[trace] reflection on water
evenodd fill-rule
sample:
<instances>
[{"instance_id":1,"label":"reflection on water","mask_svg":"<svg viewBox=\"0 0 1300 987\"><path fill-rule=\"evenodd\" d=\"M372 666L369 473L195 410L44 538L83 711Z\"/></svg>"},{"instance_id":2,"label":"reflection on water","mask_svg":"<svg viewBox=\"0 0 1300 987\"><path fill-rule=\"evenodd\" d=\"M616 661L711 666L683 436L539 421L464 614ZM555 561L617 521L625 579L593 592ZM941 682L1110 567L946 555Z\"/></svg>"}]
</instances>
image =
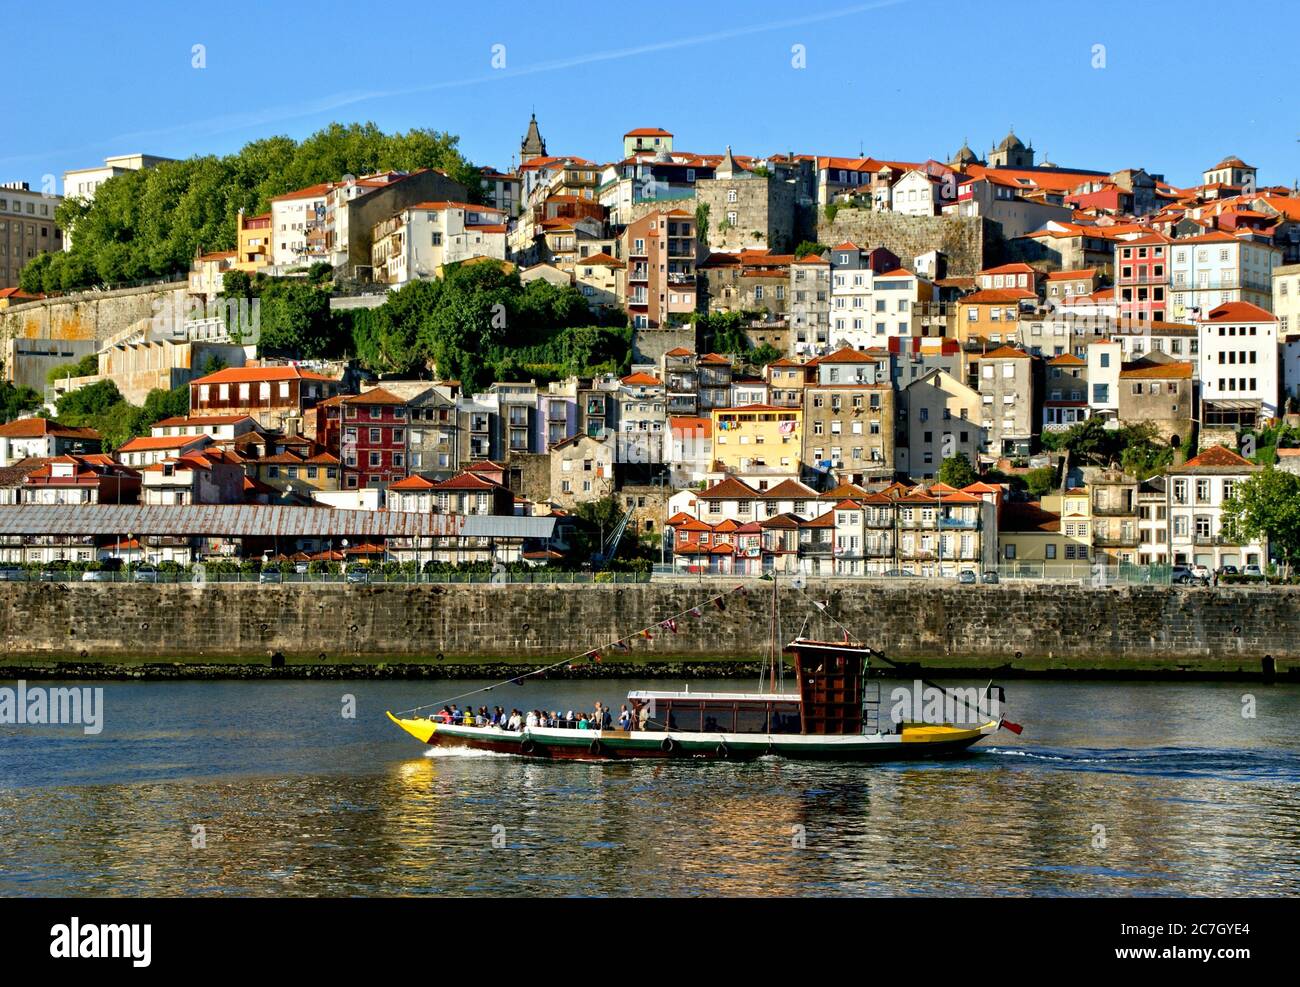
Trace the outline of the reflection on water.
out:
<instances>
[{"instance_id":1,"label":"reflection on water","mask_svg":"<svg viewBox=\"0 0 1300 987\"><path fill-rule=\"evenodd\" d=\"M1240 716L1242 687L1016 683L1008 695L1025 736L1004 735L956 762L872 766L803 764L766 759L745 763L668 762L551 764L490 755L431 755L383 720L383 710L435 699L426 684L360 683L108 684L104 734L94 738L47 728L8 728L0 754L0 893L7 894L628 894L1295 894L1300 888L1300 747L1295 736L1300 689L1256 687L1260 715L1252 721ZM612 683L540 683L502 694L502 705L584 705L620 695ZM338 715L344 692L357 696L358 719ZM194 826L203 826L207 847L193 849Z\"/></svg>"}]
</instances>

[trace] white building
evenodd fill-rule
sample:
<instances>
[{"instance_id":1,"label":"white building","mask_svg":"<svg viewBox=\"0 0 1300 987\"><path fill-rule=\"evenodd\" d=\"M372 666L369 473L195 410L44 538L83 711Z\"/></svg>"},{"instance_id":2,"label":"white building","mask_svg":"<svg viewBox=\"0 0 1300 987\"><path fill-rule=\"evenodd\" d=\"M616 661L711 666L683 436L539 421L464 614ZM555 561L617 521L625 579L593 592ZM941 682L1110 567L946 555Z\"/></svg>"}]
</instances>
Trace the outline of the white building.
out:
<instances>
[{"instance_id":1,"label":"white building","mask_svg":"<svg viewBox=\"0 0 1300 987\"><path fill-rule=\"evenodd\" d=\"M1277 318L1270 313L1250 303L1238 301L1217 306L1197 323L1203 423L1207 425L1244 423L1253 425L1256 417L1273 418L1278 412L1280 359Z\"/></svg>"},{"instance_id":2,"label":"white building","mask_svg":"<svg viewBox=\"0 0 1300 987\"><path fill-rule=\"evenodd\" d=\"M63 194L65 198L76 199L88 204L94 199L97 189L107 180L120 174L154 167L161 163L175 160L168 158L146 154L127 154L104 158L104 165L65 171L63 178ZM63 250L71 250L72 230L65 231Z\"/></svg>"},{"instance_id":3,"label":"white building","mask_svg":"<svg viewBox=\"0 0 1300 987\"><path fill-rule=\"evenodd\" d=\"M323 261L327 260L326 213L330 184L321 183L275 197L271 201L272 231L272 263L277 267L286 267Z\"/></svg>"},{"instance_id":4,"label":"white building","mask_svg":"<svg viewBox=\"0 0 1300 987\"><path fill-rule=\"evenodd\" d=\"M1226 536L1223 524L1223 506L1232 496L1237 487L1261 469L1225 447L1215 445L1181 466L1173 467L1167 471L1166 486L1170 561L1176 564L1199 564L1215 569L1223 565L1266 565L1267 545L1258 541L1243 543Z\"/></svg>"},{"instance_id":5,"label":"white building","mask_svg":"<svg viewBox=\"0 0 1300 987\"><path fill-rule=\"evenodd\" d=\"M1121 342L1109 338L1091 342L1087 348L1087 364L1086 379L1088 383L1088 406L1090 415L1100 415L1117 419L1119 410L1119 386L1123 355Z\"/></svg>"},{"instance_id":6,"label":"white building","mask_svg":"<svg viewBox=\"0 0 1300 987\"><path fill-rule=\"evenodd\" d=\"M502 212L490 207L454 202L424 202L405 209L375 225L372 250L373 275L377 282L398 285L417 279L435 277L441 266L477 257L487 257L504 260L506 256L506 215Z\"/></svg>"}]
</instances>

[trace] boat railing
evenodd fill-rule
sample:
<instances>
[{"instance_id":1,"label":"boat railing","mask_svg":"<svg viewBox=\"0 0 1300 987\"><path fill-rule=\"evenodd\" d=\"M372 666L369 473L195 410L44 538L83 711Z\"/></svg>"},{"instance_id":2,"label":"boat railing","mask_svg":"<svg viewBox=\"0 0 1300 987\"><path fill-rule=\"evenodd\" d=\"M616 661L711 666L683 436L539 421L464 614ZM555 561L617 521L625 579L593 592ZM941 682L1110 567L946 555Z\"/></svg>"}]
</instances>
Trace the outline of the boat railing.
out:
<instances>
[{"instance_id":1,"label":"boat railing","mask_svg":"<svg viewBox=\"0 0 1300 987\"><path fill-rule=\"evenodd\" d=\"M863 683L863 733L869 735L881 732L880 724L881 686L879 681L870 680Z\"/></svg>"}]
</instances>

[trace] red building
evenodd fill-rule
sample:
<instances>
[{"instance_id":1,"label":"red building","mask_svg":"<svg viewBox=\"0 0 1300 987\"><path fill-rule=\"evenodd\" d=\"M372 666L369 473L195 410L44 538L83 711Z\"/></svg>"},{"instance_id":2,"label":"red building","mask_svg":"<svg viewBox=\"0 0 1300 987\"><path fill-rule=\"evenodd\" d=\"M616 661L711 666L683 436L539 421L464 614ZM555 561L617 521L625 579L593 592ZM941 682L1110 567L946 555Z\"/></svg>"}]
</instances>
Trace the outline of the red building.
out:
<instances>
[{"instance_id":1,"label":"red building","mask_svg":"<svg viewBox=\"0 0 1300 987\"><path fill-rule=\"evenodd\" d=\"M340 396L318 403L316 441L332 451L337 450L342 466L342 489L356 489L362 487L386 488L389 484L408 477L408 415L406 401L380 387L361 394Z\"/></svg>"},{"instance_id":2,"label":"red building","mask_svg":"<svg viewBox=\"0 0 1300 987\"><path fill-rule=\"evenodd\" d=\"M337 393L341 382L325 375L291 366L224 368L190 383L190 414L194 417L244 415L252 417L265 429L302 429L304 414L319 401Z\"/></svg>"},{"instance_id":3,"label":"red building","mask_svg":"<svg viewBox=\"0 0 1300 987\"><path fill-rule=\"evenodd\" d=\"M1168 246L1170 239L1162 234L1154 232L1134 239L1116 241L1115 249L1114 280L1119 319L1142 323L1163 322L1169 309L1170 259Z\"/></svg>"}]
</instances>

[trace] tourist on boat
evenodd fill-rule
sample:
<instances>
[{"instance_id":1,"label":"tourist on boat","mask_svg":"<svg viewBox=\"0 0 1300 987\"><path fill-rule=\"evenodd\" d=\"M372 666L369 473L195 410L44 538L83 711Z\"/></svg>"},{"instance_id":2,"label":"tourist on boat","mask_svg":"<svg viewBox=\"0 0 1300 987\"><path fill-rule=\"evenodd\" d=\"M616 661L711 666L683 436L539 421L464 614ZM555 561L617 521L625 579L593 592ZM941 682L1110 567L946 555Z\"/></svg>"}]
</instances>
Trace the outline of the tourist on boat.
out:
<instances>
[{"instance_id":1,"label":"tourist on boat","mask_svg":"<svg viewBox=\"0 0 1300 987\"><path fill-rule=\"evenodd\" d=\"M526 718L525 725L530 729L538 726L538 720L536 711L534 710L528 713Z\"/></svg>"},{"instance_id":2,"label":"tourist on boat","mask_svg":"<svg viewBox=\"0 0 1300 987\"><path fill-rule=\"evenodd\" d=\"M638 719L639 725L639 729L643 731L646 730L649 719L649 704L646 703L641 706Z\"/></svg>"},{"instance_id":3,"label":"tourist on boat","mask_svg":"<svg viewBox=\"0 0 1300 987\"><path fill-rule=\"evenodd\" d=\"M577 725L577 729L582 730L586 730L591 729L585 714L580 714Z\"/></svg>"},{"instance_id":4,"label":"tourist on boat","mask_svg":"<svg viewBox=\"0 0 1300 987\"><path fill-rule=\"evenodd\" d=\"M609 707L602 704L600 707L599 724L599 729L606 730L612 728L613 719L611 711Z\"/></svg>"},{"instance_id":5,"label":"tourist on boat","mask_svg":"<svg viewBox=\"0 0 1300 987\"><path fill-rule=\"evenodd\" d=\"M518 731L522 729L523 721L520 711L517 709L513 710L508 722L508 729L512 731Z\"/></svg>"},{"instance_id":6,"label":"tourist on boat","mask_svg":"<svg viewBox=\"0 0 1300 987\"><path fill-rule=\"evenodd\" d=\"M631 715L626 704L622 704L619 720L619 729L625 732L630 731L631 719Z\"/></svg>"}]
</instances>

